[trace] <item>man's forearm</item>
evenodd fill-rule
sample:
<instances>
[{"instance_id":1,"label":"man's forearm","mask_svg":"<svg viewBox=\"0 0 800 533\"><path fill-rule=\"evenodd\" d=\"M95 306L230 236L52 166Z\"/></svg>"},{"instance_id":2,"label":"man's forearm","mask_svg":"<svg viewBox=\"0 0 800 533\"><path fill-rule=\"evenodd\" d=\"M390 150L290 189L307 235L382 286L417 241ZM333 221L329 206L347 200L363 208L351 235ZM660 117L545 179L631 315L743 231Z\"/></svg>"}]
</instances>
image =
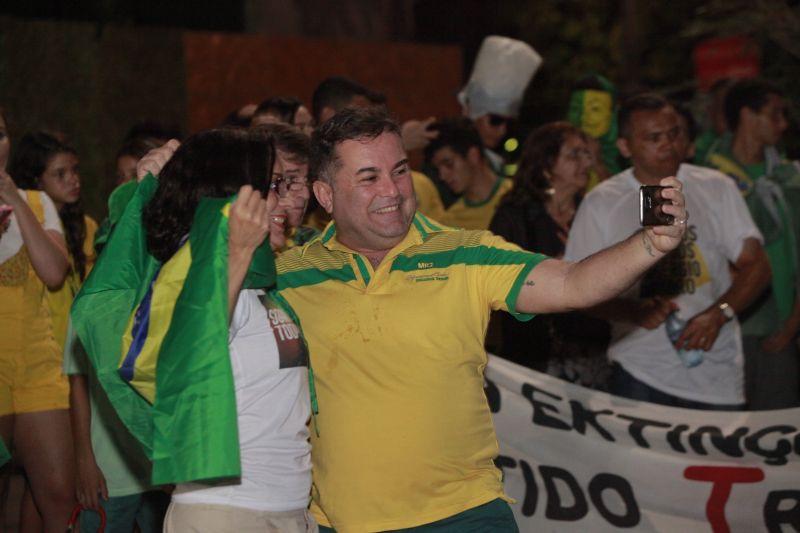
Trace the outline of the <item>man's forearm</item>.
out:
<instances>
[{"instance_id":1,"label":"man's forearm","mask_svg":"<svg viewBox=\"0 0 800 533\"><path fill-rule=\"evenodd\" d=\"M644 231L639 231L627 239L617 244L570 265L565 279L564 294L565 305L571 309L581 309L593 307L616 297L631 286L665 254L656 249Z\"/></svg>"},{"instance_id":2,"label":"man's forearm","mask_svg":"<svg viewBox=\"0 0 800 533\"><path fill-rule=\"evenodd\" d=\"M517 301L517 310L521 312L536 313L564 312L594 307L617 297L627 289L665 254L651 244L649 237L641 230L625 240L575 263L558 260L544 261L532 270L525 282Z\"/></svg>"},{"instance_id":3,"label":"man's forearm","mask_svg":"<svg viewBox=\"0 0 800 533\"><path fill-rule=\"evenodd\" d=\"M727 303L738 314L746 310L762 293L768 287L771 277L771 269L766 254L759 245L756 258L745 266L737 266L731 285L727 291L723 293L714 305L716 306L722 303Z\"/></svg>"}]
</instances>

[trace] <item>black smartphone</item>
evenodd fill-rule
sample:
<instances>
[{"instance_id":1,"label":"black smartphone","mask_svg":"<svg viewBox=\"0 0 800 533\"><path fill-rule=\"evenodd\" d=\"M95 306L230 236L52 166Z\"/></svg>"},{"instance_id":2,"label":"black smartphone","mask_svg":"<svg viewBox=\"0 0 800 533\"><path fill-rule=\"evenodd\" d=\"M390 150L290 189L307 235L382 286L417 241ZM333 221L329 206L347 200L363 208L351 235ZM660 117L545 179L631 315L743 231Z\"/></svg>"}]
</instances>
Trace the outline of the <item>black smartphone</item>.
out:
<instances>
[{"instance_id":1,"label":"black smartphone","mask_svg":"<svg viewBox=\"0 0 800 533\"><path fill-rule=\"evenodd\" d=\"M641 186L639 192L639 218L641 226L652 226L669 225L673 224L674 217L663 212L662 205L670 201L662 196L662 191L670 187L658 186Z\"/></svg>"}]
</instances>

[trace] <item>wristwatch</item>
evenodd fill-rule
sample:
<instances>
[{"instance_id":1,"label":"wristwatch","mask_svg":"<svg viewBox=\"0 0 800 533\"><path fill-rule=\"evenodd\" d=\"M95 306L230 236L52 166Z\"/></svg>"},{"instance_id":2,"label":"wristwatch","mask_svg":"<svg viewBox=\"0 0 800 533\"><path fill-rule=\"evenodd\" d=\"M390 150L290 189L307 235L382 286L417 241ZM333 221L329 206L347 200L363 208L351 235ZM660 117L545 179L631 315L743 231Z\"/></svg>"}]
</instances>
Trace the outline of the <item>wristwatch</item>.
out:
<instances>
[{"instance_id":1,"label":"wristwatch","mask_svg":"<svg viewBox=\"0 0 800 533\"><path fill-rule=\"evenodd\" d=\"M728 303L724 302L718 305L718 307L722 313L726 320L726 322L732 320L735 316L735 312L731 306Z\"/></svg>"}]
</instances>

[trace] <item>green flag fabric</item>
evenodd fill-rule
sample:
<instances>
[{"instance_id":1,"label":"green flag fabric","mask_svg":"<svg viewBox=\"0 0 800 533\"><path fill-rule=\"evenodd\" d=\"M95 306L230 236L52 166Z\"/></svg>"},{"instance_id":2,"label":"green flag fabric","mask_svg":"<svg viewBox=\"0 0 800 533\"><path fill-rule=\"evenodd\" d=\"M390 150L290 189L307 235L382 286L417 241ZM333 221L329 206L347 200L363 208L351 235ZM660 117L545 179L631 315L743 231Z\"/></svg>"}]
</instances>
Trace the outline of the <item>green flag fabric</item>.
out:
<instances>
[{"instance_id":1,"label":"green flag fabric","mask_svg":"<svg viewBox=\"0 0 800 533\"><path fill-rule=\"evenodd\" d=\"M95 250L98 254L107 242L111 231L123 214L125 208L135 193L139 184L135 181L130 181L121 185L114 189L108 199L108 216L103 220L95 234L94 245Z\"/></svg>"},{"instance_id":2,"label":"green flag fabric","mask_svg":"<svg viewBox=\"0 0 800 533\"><path fill-rule=\"evenodd\" d=\"M100 382L120 417L153 462L152 484L162 484L240 476L240 462L235 396L228 347L227 272L228 250L228 210L232 199L203 199L197 209L187 241L170 260L162 264L148 253L141 211L157 189L157 180L149 175L138 186L111 234L104 250L73 304L72 320ZM244 288L266 288L275 283L275 266L269 243L265 242L256 253L244 284ZM169 299L170 290L174 301L156 309L156 298ZM157 314L168 307L169 314Z\"/></svg>"}]
</instances>

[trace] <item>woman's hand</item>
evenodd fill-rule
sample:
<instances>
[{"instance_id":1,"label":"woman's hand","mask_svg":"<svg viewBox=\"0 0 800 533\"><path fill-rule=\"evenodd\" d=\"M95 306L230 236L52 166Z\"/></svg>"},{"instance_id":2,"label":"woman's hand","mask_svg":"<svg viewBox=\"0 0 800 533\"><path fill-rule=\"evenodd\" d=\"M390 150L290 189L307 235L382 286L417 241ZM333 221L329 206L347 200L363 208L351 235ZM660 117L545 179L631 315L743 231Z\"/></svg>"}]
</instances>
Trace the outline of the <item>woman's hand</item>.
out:
<instances>
[{"instance_id":1,"label":"woman's hand","mask_svg":"<svg viewBox=\"0 0 800 533\"><path fill-rule=\"evenodd\" d=\"M247 185L240 188L237 198L231 206L229 217L229 249L232 255L236 253L246 253L250 254L259 247L270 232L270 225L268 200L263 199L260 192ZM273 201L273 206L277 202Z\"/></svg>"},{"instance_id":2,"label":"woman's hand","mask_svg":"<svg viewBox=\"0 0 800 533\"><path fill-rule=\"evenodd\" d=\"M228 248L228 312L229 320L233 315L241 288L252 260L254 251L259 247L270 232L269 212L278 203L274 196L265 200L259 191L255 190L248 184L240 188L238 195L230 208L228 224L229 229Z\"/></svg>"},{"instance_id":3,"label":"woman's hand","mask_svg":"<svg viewBox=\"0 0 800 533\"><path fill-rule=\"evenodd\" d=\"M140 159L136 167L136 171L137 181L140 181L149 173L156 177L158 176L165 165L171 159L175 152L180 147L180 142L175 139L172 139L160 147L153 149Z\"/></svg>"}]
</instances>

